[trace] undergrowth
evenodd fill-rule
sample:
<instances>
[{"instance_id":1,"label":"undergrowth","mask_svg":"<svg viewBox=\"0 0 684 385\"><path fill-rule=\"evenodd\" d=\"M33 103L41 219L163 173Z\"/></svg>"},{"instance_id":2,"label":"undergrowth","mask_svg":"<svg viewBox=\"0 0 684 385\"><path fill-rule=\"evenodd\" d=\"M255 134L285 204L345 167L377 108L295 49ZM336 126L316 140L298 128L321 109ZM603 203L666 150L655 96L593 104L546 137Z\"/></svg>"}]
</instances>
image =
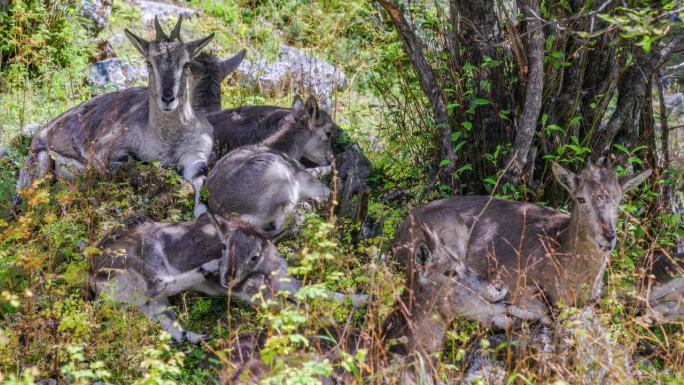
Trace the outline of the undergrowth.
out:
<instances>
[{"instance_id":1,"label":"undergrowth","mask_svg":"<svg viewBox=\"0 0 684 385\"><path fill-rule=\"evenodd\" d=\"M20 0L12 14L0 8L0 48L2 52L0 92L0 258L0 384L33 384L46 376L81 385L100 379L113 384L211 384L229 365L227 344L241 334L265 331L268 337L261 355L270 368L269 378L276 384L315 383L339 367L356 377L358 384L372 382L371 367L382 359L367 351L327 361L315 357L336 332L349 327L375 337L401 294L402 278L385 262L386 251L396 228L411 208L444 194L425 182L426 156L434 149L420 96L411 105L392 101L397 94L417 95L417 85L395 34L383 27L382 16L369 1L283 2L224 2L192 0L187 3L203 11L201 17L187 21L187 29L196 34L217 31L214 49L224 57L246 46L250 54L273 59L282 43L294 45L340 66L349 78L349 87L336 95L334 117L352 140L360 143L375 167L367 224L376 235L358 242L359 225L342 218L329 218L324 210L307 216L302 230L277 246L290 265L290 272L306 285L295 303L276 296L255 308L233 299L206 297L196 293L184 293L172 299L184 327L214 337L202 346L179 345L136 310L87 297L88 259L97 241L127 217L141 212L157 221L180 221L192 219L192 188L174 172L153 164L130 164L109 176L87 175L70 182L40 181L25 193L20 215L9 212L17 174L28 144L19 134L26 124L46 122L94 93L84 80L90 48L70 2L47 2ZM636 296L644 275L643 256L673 245L682 234L681 219L657 206L658 186L646 186L622 204L617 248L612 255L604 298L596 310L611 342L635 358L632 378L619 374L617 383L678 384L684 373L684 337L681 324L656 327L642 323L627 299ZM474 351L501 356L508 372L507 383L582 383L587 368L559 353L546 357L531 349L514 361L511 355L518 342L491 342L492 332L466 320L457 320L447 333L445 348L439 360L441 377L454 381L466 377L467 361ZM137 9L128 2L115 1L109 28L102 33L120 56L137 56L128 42L115 39L123 27L141 28ZM272 98L228 81L223 90L224 108L250 103L288 106L291 95ZM359 309L329 300L324 290L370 294L370 304ZM517 199L526 195L513 185L494 191L495 182L489 184L494 194ZM556 160L578 163L577 154L567 149ZM565 309L563 316L570 321L577 309Z\"/></svg>"}]
</instances>

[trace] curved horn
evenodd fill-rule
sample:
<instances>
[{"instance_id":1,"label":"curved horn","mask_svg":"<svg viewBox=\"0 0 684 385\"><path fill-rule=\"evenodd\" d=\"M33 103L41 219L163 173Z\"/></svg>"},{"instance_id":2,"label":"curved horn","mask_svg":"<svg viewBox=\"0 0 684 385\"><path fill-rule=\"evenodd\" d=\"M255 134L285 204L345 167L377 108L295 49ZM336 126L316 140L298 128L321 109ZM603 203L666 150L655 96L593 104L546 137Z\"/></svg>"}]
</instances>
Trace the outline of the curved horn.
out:
<instances>
[{"instance_id":1,"label":"curved horn","mask_svg":"<svg viewBox=\"0 0 684 385\"><path fill-rule=\"evenodd\" d=\"M176 39L180 40L180 32L182 21L182 15L179 15L179 18L176 25L171 33L170 38L172 40Z\"/></svg>"},{"instance_id":2,"label":"curved horn","mask_svg":"<svg viewBox=\"0 0 684 385\"><path fill-rule=\"evenodd\" d=\"M159 40L168 40L168 37L163 30L163 29L158 19L158 15L157 17L155 14L154 23L156 34L156 39Z\"/></svg>"}]
</instances>

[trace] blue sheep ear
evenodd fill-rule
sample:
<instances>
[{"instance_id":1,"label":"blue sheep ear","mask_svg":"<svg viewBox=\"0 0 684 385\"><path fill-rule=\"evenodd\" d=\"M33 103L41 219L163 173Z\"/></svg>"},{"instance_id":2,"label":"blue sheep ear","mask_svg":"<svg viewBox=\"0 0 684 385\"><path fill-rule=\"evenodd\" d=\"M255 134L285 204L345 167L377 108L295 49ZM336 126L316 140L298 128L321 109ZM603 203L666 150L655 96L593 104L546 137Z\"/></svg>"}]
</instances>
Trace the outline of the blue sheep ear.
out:
<instances>
[{"instance_id":1,"label":"blue sheep ear","mask_svg":"<svg viewBox=\"0 0 684 385\"><path fill-rule=\"evenodd\" d=\"M417 265L424 266L432 262L433 257L432 252L429 247L425 242L421 241L416 247L415 256L415 261Z\"/></svg>"},{"instance_id":2,"label":"blue sheep ear","mask_svg":"<svg viewBox=\"0 0 684 385\"><path fill-rule=\"evenodd\" d=\"M319 109L318 104L316 100L313 96L309 96L307 99L305 107L306 111L310 118L315 119L319 118L318 117L318 113Z\"/></svg>"},{"instance_id":3,"label":"blue sheep ear","mask_svg":"<svg viewBox=\"0 0 684 385\"><path fill-rule=\"evenodd\" d=\"M570 193L573 194L577 186L577 176L572 172L567 170L558 164L553 162L552 169L557 181Z\"/></svg>"},{"instance_id":4,"label":"blue sheep ear","mask_svg":"<svg viewBox=\"0 0 684 385\"><path fill-rule=\"evenodd\" d=\"M143 57L147 58L149 50L149 46L150 42L144 39L139 37L131 32L127 29L124 29L124 34L128 39L134 46L143 56Z\"/></svg>"},{"instance_id":5,"label":"blue sheep ear","mask_svg":"<svg viewBox=\"0 0 684 385\"><path fill-rule=\"evenodd\" d=\"M215 33L211 33L211 34L203 38L198 39L185 44L185 46L188 52L190 57L196 56L202 49L208 45L210 41L215 37Z\"/></svg>"},{"instance_id":6,"label":"blue sheep ear","mask_svg":"<svg viewBox=\"0 0 684 385\"><path fill-rule=\"evenodd\" d=\"M653 170L649 169L638 174L634 174L620 177L618 179L622 192L625 193L637 186L643 182L651 175L652 171Z\"/></svg>"},{"instance_id":7,"label":"blue sheep ear","mask_svg":"<svg viewBox=\"0 0 684 385\"><path fill-rule=\"evenodd\" d=\"M246 49L242 49L242 50L232 57L221 62L220 66L222 78L227 76L236 69L237 69L240 64L243 60L246 54Z\"/></svg>"},{"instance_id":8,"label":"blue sheep ear","mask_svg":"<svg viewBox=\"0 0 684 385\"><path fill-rule=\"evenodd\" d=\"M607 168L605 169L613 170L613 165L611 159L609 155L606 155L603 159L602 163L602 167Z\"/></svg>"}]
</instances>

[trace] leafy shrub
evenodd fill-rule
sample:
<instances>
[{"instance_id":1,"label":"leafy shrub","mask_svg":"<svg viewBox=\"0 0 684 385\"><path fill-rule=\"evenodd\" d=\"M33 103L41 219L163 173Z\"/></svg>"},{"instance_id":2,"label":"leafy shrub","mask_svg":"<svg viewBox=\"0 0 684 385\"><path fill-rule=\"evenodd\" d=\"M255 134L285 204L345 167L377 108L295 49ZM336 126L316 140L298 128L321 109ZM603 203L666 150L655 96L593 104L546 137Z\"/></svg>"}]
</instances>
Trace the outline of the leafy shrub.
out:
<instances>
[{"instance_id":1,"label":"leafy shrub","mask_svg":"<svg viewBox=\"0 0 684 385\"><path fill-rule=\"evenodd\" d=\"M16 0L0 7L0 69L4 69L15 64L24 67L29 77L36 77L52 67L67 67L73 64L75 58L81 56L84 49L83 40L83 30L78 22L74 22L77 18L75 14L76 0L66 0L48 1L42 0Z\"/></svg>"}]
</instances>

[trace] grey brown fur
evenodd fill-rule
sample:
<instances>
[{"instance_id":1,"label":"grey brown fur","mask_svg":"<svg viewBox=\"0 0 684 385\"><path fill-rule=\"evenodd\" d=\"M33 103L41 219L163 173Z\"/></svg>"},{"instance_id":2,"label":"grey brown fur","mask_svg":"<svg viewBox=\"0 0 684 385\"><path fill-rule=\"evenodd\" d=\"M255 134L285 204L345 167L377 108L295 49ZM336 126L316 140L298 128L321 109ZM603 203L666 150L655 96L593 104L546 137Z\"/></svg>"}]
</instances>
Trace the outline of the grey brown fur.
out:
<instances>
[{"instance_id":1,"label":"grey brown fur","mask_svg":"<svg viewBox=\"0 0 684 385\"><path fill-rule=\"evenodd\" d=\"M63 114L51 122L33 139L28 160L19 182L19 188L30 186L34 177L46 175L52 169L58 178L68 178L90 166L103 174L111 163L129 159L148 161L157 160L166 166L178 169L186 180L191 181L196 191L196 213L200 214L203 208L199 204L199 190L205 179L204 175L212 149L213 139L213 129L209 123L195 112L189 100L187 68L191 60L212 39L213 35L185 44L180 38L180 18L170 37L166 36L156 20L157 38L149 42L126 30L126 35L147 61L150 75L148 89L140 88L98 96Z\"/></svg>"},{"instance_id":2,"label":"grey brown fur","mask_svg":"<svg viewBox=\"0 0 684 385\"><path fill-rule=\"evenodd\" d=\"M208 204L210 212L226 217L237 215L243 220L270 232L277 233L281 231L281 227L295 207L298 201L313 198L327 198L330 192L329 188L313 178L312 174L292 158L263 146L246 146L233 151L218 161L209 173L206 185L209 192Z\"/></svg>"},{"instance_id":3,"label":"grey brown fur","mask_svg":"<svg viewBox=\"0 0 684 385\"><path fill-rule=\"evenodd\" d=\"M209 114L207 118L214 128L214 136L217 147L217 153L224 154L242 146L262 143L280 151L289 152L285 142L281 140L270 144L263 142L287 127L309 128L310 132L326 133L328 137L334 132L339 131L339 127L335 124L328 113L319 108L314 98L310 97L307 101L305 106L293 103L293 108L284 108L269 106L244 106ZM306 131L288 131L292 134L297 132L306 134ZM320 160L308 159L313 162L320 164ZM289 154L298 159L296 154Z\"/></svg>"},{"instance_id":4,"label":"grey brown fur","mask_svg":"<svg viewBox=\"0 0 684 385\"><path fill-rule=\"evenodd\" d=\"M425 213L421 210L414 210L398 228L392 243L391 254L402 265L414 270L409 276L420 281L417 287L422 290L443 281L443 277L434 275L432 270L443 271L448 277L459 277L460 289L448 303L454 308L458 303L459 315L479 322L487 326L493 326L506 329L512 325L513 320L508 314L509 308L504 303L499 303L507 294L507 289L499 283L486 281L478 278L465 263L469 238L468 230L462 220L452 221L435 220L434 216L423 219ZM433 328L417 328L416 332L419 341L429 338ZM425 305L424 301L417 301L414 305L418 312ZM412 296L405 300L415 300ZM435 213L438 217L442 213Z\"/></svg>"},{"instance_id":5,"label":"grey brown fur","mask_svg":"<svg viewBox=\"0 0 684 385\"><path fill-rule=\"evenodd\" d=\"M269 231L279 232L282 225L293 210L299 200L313 198L328 198L330 190L314 178L314 173L321 170L307 170L299 163L300 159L305 158L319 165L328 165L332 157L328 133L325 127L316 127L308 122L315 114L317 107L313 99L309 99L306 107L297 95L293 104L292 112L280 122L280 129L258 145L241 147L229 153L218 161L208 175L206 186L209 192L208 204L211 212L224 216L239 215L241 219Z\"/></svg>"},{"instance_id":6,"label":"grey brown fur","mask_svg":"<svg viewBox=\"0 0 684 385\"><path fill-rule=\"evenodd\" d=\"M464 237L461 241L450 244L435 241L435 230L411 215L402 226L400 232L393 244L392 253L406 273L406 286L392 313L387 319L381 332L382 346L378 346L373 338L360 338L352 333L336 338L337 342L332 346L322 341L321 350L326 352L326 358L338 360L344 352L353 354L360 349L366 349L369 357L381 357L380 361L372 361L372 374L381 378L380 383L417 384L439 384L435 355L442 350L446 332L455 318L469 312L473 304L473 293L479 293L493 302L501 300L507 293L497 285L475 279L464 267L463 261L467 242L467 229L462 225L456 224L454 230ZM232 346L231 367L226 367L221 383L259 383L258 379L268 373L268 369L259 358L258 350L263 345L264 337L251 334L239 336ZM326 384L345 384L353 382L350 372L336 370L331 378L320 378ZM364 376L371 373L363 372Z\"/></svg>"},{"instance_id":7,"label":"grey brown fur","mask_svg":"<svg viewBox=\"0 0 684 385\"><path fill-rule=\"evenodd\" d=\"M252 226L238 221L226 221L217 217L214 221L207 213L195 221L179 223L163 223L140 219L130 221L122 228L115 230L103 238L96 246L103 252L92 258L89 285L97 295L106 293L114 300L136 306L150 317L159 321L164 329L170 332L177 341L186 340L197 343L203 336L184 330L176 321L172 311L168 310L168 298L185 290L193 290L214 296L224 296L229 293L250 302L254 290L245 292L241 286L254 275L285 277L287 265L268 238ZM278 280L276 289L295 292L300 284L295 281Z\"/></svg>"},{"instance_id":8,"label":"grey brown fur","mask_svg":"<svg viewBox=\"0 0 684 385\"><path fill-rule=\"evenodd\" d=\"M466 263L477 275L490 282L500 282L507 288L512 303L522 312L521 317L546 319L549 307L560 303L570 306L582 306L600 295L603 276L610 250L615 246L615 227L619 204L623 194L645 180L650 174L650 170L638 174L618 178L611 165L607 163L602 167L589 165L579 176L555 164L553 168L557 179L570 193L574 202L571 215L562 214L550 208L528 203L478 196L457 197L430 203L415 210L414 214L431 226L462 221L471 231Z\"/></svg>"}]
</instances>

